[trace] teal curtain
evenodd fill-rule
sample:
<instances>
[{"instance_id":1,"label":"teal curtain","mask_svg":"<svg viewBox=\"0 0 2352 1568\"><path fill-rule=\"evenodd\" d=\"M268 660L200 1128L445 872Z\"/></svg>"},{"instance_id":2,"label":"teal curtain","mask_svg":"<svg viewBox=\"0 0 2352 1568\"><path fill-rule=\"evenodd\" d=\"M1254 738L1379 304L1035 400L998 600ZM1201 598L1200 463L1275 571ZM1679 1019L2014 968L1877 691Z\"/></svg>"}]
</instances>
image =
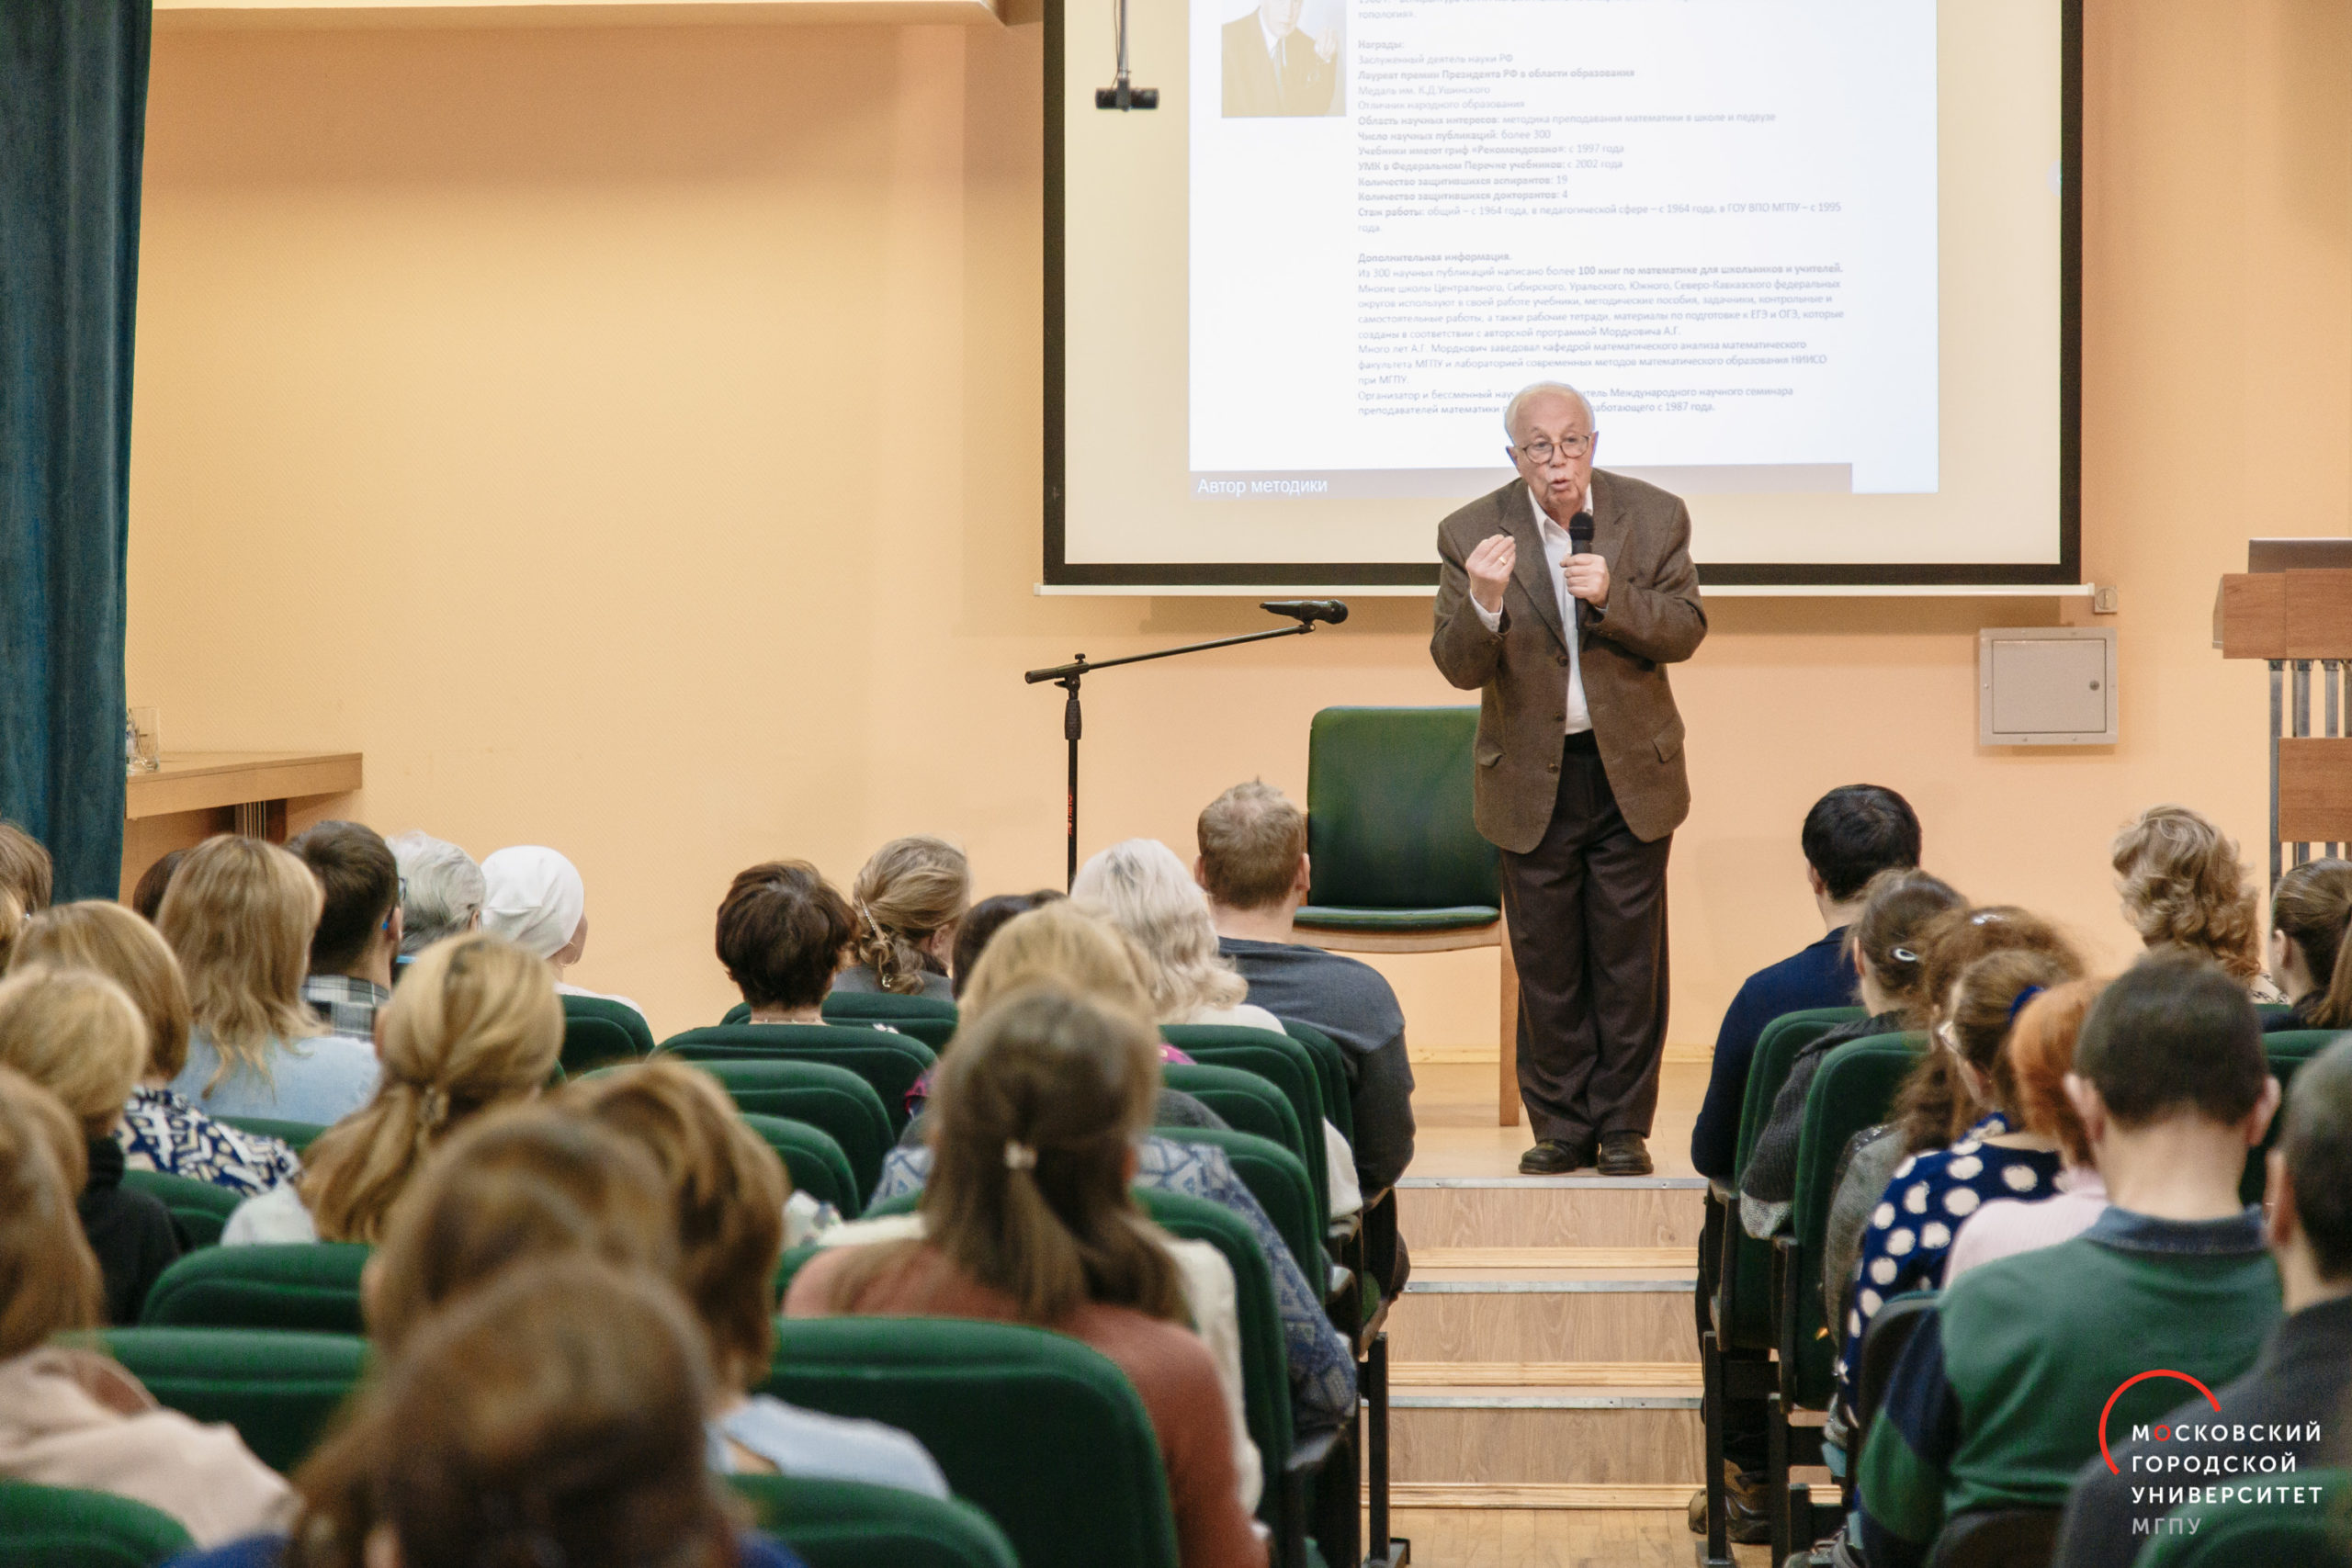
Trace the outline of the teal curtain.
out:
<instances>
[{"instance_id":1,"label":"teal curtain","mask_svg":"<svg viewBox=\"0 0 2352 1568\"><path fill-rule=\"evenodd\" d=\"M128 468L141 159L151 34L151 0L0 0L0 813L44 841L56 860L56 897L114 897L119 887L123 814L124 636Z\"/></svg>"}]
</instances>

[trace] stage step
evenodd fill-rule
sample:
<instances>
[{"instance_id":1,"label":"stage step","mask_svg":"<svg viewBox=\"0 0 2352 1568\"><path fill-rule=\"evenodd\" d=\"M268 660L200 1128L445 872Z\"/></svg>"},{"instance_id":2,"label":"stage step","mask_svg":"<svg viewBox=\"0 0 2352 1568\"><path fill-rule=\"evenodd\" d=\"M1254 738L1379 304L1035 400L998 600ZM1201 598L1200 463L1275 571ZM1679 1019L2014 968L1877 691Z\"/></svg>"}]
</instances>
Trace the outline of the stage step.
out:
<instances>
[{"instance_id":1,"label":"stage step","mask_svg":"<svg viewBox=\"0 0 2352 1568\"><path fill-rule=\"evenodd\" d=\"M1703 1472L1703 1433L1696 1390L1457 1390L1441 1392L1398 1391L1391 1400L1391 1474L1399 1481L1455 1483L1682 1484L1687 1490Z\"/></svg>"},{"instance_id":2,"label":"stage step","mask_svg":"<svg viewBox=\"0 0 2352 1568\"><path fill-rule=\"evenodd\" d=\"M1391 1362L1388 1379L1393 1389L1443 1388L1640 1388L1681 1389L1701 1387L1701 1368L1698 1362Z\"/></svg>"},{"instance_id":3,"label":"stage step","mask_svg":"<svg viewBox=\"0 0 2352 1568\"><path fill-rule=\"evenodd\" d=\"M1580 1275L1589 1271L1635 1270L1649 1273L1695 1271L1695 1256L1690 1248L1677 1247L1623 1247L1461 1246L1420 1247L1412 1252L1416 1273L1453 1270L1523 1272L1532 1270Z\"/></svg>"},{"instance_id":4,"label":"stage step","mask_svg":"<svg viewBox=\"0 0 2352 1568\"><path fill-rule=\"evenodd\" d=\"M1595 1484L1571 1483L1460 1483L1419 1482L1392 1483L1392 1501L1396 1506L1408 1508L1579 1509L1583 1510L1652 1509L1683 1511L1697 1483Z\"/></svg>"},{"instance_id":5,"label":"stage step","mask_svg":"<svg viewBox=\"0 0 2352 1568\"><path fill-rule=\"evenodd\" d=\"M1677 1248L1692 1259L1703 1217L1703 1190L1661 1184L1670 1179L1601 1181L1595 1179L1428 1179L1420 1183L1409 1177L1396 1189L1400 1226L1415 1249L1491 1247Z\"/></svg>"},{"instance_id":6,"label":"stage step","mask_svg":"<svg viewBox=\"0 0 2352 1568\"><path fill-rule=\"evenodd\" d=\"M1391 1356L1396 1361L1416 1363L1674 1362L1698 1364L1689 1278L1544 1279L1503 1274L1487 1278L1414 1279L1392 1308L1388 1325Z\"/></svg>"}]
</instances>

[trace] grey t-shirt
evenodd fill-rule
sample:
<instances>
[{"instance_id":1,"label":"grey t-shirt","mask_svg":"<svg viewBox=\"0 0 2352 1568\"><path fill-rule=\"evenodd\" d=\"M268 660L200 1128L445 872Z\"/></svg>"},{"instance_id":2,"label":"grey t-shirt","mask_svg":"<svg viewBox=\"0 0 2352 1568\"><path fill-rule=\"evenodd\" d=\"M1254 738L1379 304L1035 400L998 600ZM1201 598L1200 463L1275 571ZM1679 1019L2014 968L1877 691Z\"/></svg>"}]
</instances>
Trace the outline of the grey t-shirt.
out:
<instances>
[{"instance_id":1,"label":"grey t-shirt","mask_svg":"<svg viewBox=\"0 0 2352 1568\"><path fill-rule=\"evenodd\" d=\"M1352 958L1305 945L1220 938L1219 952L1234 963L1250 986L1248 1001L1283 1018L1306 1024L1331 1037L1341 1048L1349 1073L1354 1128L1353 1151L1360 1181L1367 1193L1392 1186L1409 1164L1414 1150L1415 1122L1410 1098L1414 1084L1407 1052L1404 1018L1392 988L1375 969Z\"/></svg>"},{"instance_id":2,"label":"grey t-shirt","mask_svg":"<svg viewBox=\"0 0 2352 1568\"><path fill-rule=\"evenodd\" d=\"M831 980L831 989L844 993L875 994L883 990L876 973L869 964L860 964L840 971ZM956 999L952 982L946 974L925 968L922 996L952 1003Z\"/></svg>"}]
</instances>

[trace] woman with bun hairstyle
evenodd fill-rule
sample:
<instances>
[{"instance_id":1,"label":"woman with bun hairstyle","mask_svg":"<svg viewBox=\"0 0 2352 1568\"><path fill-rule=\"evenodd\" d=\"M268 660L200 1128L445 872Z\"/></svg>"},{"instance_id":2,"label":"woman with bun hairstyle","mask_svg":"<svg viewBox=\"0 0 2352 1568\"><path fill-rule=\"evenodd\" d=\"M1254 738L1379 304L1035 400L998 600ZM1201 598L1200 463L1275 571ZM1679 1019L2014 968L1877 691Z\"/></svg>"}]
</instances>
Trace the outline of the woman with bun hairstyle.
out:
<instances>
[{"instance_id":1,"label":"woman with bun hairstyle","mask_svg":"<svg viewBox=\"0 0 2352 1568\"><path fill-rule=\"evenodd\" d=\"M954 1001L956 993L949 973L960 922L971 905L971 874L964 852L941 838L917 834L891 840L876 852L860 870L849 894L857 922L854 948L856 962L834 976L833 987L845 992L887 992Z\"/></svg>"}]
</instances>

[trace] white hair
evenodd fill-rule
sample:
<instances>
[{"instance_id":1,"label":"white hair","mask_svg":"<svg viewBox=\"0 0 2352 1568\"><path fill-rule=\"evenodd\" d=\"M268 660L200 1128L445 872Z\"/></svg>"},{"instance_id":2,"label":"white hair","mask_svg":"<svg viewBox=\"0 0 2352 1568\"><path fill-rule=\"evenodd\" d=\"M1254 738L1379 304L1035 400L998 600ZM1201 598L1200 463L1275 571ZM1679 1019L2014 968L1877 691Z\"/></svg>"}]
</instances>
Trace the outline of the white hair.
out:
<instances>
[{"instance_id":1,"label":"white hair","mask_svg":"<svg viewBox=\"0 0 2352 1568\"><path fill-rule=\"evenodd\" d=\"M1547 394L1561 395L1574 400L1583 410L1588 434L1596 433L1597 416L1589 399L1575 388L1560 381L1544 380L1530 384L1513 395L1502 413L1507 434L1515 446L1519 441L1518 418L1522 406L1533 398Z\"/></svg>"},{"instance_id":2,"label":"white hair","mask_svg":"<svg viewBox=\"0 0 2352 1568\"><path fill-rule=\"evenodd\" d=\"M1246 998L1249 986L1221 954L1206 897L1175 852L1159 840L1134 838L1100 852L1081 866L1070 888L1070 898L1084 911L1105 919L1135 940L1159 968L1153 997L1162 1023L1188 1023L1195 1014L1235 1007Z\"/></svg>"},{"instance_id":3,"label":"white hair","mask_svg":"<svg viewBox=\"0 0 2352 1568\"><path fill-rule=\"evenodd\" d=\"M413 829L388 840L404 886L402 954L413 954L434 942L469 930L485 902L488 883L481 868L461 847Z\"/></svg>"}]
</instances>

